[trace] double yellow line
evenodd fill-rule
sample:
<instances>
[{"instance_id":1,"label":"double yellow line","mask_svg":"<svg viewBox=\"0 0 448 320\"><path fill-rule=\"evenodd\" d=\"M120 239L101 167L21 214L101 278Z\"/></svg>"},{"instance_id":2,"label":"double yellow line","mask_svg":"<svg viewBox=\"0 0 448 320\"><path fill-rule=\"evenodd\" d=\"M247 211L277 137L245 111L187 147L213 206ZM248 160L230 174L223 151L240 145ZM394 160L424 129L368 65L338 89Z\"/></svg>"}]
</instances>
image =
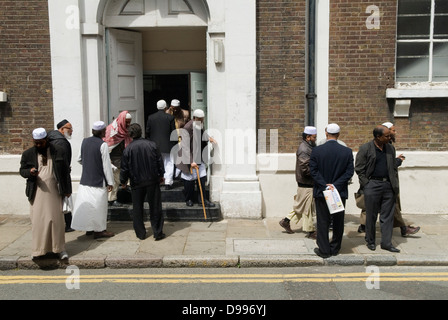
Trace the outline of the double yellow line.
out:
<instances>
[{"instance_id":1,"label":"double yellow line","mask_svg":"<svg viewBox=\"0 0 448 320\"><path fill-rule=\"evenodd\" d=\"M78 278L70 274L53 276L35 275L0 276L0 285L17 284L54 284L65 283L76 278L79 283L105 283L109 282L116 283L148 283L152 284L205 283L270 283L293 282L364 282L372 280L394 282L413 282L418 281L422 282L435 281L448 281L448 272L410 273L363 273L365 272L355 273L319 274L287 274L283 275L275 274L124 274L102 275L83 275L82 271Z\"/></svg>"}]
</instances>

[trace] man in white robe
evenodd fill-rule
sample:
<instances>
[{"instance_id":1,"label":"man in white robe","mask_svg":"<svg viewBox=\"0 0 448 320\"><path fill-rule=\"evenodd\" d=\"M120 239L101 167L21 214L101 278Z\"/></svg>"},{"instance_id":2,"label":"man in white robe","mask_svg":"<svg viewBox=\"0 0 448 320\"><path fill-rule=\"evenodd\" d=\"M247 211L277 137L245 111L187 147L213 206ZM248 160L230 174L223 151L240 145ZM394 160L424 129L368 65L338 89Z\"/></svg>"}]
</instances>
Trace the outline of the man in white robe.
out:
<instances>
[{"instance_id":1,"label":"man in white robe","mask_svg":"<svg viewBox=\"0 0 448 320\"><path fill-rule=\"evenodd\" d=\"M96 121L92 128L92 136L83 140L80 153L77 161L83 166L82 174L75 203L71 227L76 230L85 231L90 235L93 231L94 239L114 236L114 233L106 231L108 204L108 193L112 190L114 183L113 173L107 143L103 141L107 127L103 121Z\"/></svg>"}]
</instances>

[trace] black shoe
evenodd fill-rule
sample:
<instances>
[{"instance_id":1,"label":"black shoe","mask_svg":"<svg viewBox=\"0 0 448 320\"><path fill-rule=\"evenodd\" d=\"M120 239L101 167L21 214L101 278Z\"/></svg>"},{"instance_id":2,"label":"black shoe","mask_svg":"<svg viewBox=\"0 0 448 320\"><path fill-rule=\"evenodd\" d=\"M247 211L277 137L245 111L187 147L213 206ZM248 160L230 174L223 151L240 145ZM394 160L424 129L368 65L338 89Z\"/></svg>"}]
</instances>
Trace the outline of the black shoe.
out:
<instances>
[{"instance_id":1,"label":"black shoe","mask_svg":"<svg viewBox=\"0 0 448 320\"><path fill-rule=\"evenodd\" d=\"M188 207L192 207L194 205L192 200L188 200L187 202L186 200L186 204Z\"/></svg>"},{"instance_id":2,"label":"black shoe","mask_svg":"<svg viewBox=\"0 0 448 320\"><path fill-rule=\"evenodd\" d=\"M373 251L377 250L376 249L376 245L372 243L373 244L367 244L367 248Z\"/></svg>"},{"instance_id":3,"label":"black shoe","mask_svg":"<svg viewBox=\"0 0 448 320\"><path fill-rule=\"evenodd\" d=\"M145 240L147 236L145 233L143 236L137 236L137 238L141 240Z\"/></svg>"},{"instance_id":4,"label":"black shoe","mask_svg":"<svg viewBox=\"0 0 448 320\"><path fill-rule=\"evenodd\" d=\"M358 228L358 233L364 233L367 231L365 230L365 226L366 225L360 224Z\"/></svg>"},{"instance_id":5,"label":"black shoe","mask_svg":"<svg viewBox=\"0 0 448 320\"><path fill-rule=\"evenodd\" d=\"M215 204L211 202L206 199L204 201L206 207L215 207ZM202 202L199 202L198 205L201 206L202 206Z\"/></svg>"},{"instance_id":6,"label":"black shoe","mask_svg":"<svg viewBox=\"0 0 448 320\"><path fill-rule=\"evenodd\" d=\"M328 254L325 254L321 252L319 248L315 248L314 250L315 254L319 256L320 257L325 259L330 257L332 255Z\"/></svg>"},{"instance_id":7,"label":"black shoe","mask_svg":"<svg viewBox=\"0 0 448 320\"><path fill-rule=\"evenodd\" d=\"M395 253L399 253L400 251L400 250L392 246L389 247L381 246L381 250L382 249Z\"/></svg>"},{"instance_id":8,"label":"black shoe","mask_svg":"<svg viewBox=\"0 0 448 320\"><path fill-rule=\"evenodd\" d=\"M165 185L165 190L169 190L173 189L173 186L171 185Z\"/></svg>"},{"instance_id":9,"label":"black shoe","mask_svg":"<svg viewBox=\"0 0 448 320\"><path fill-rule=\"evenodd\" d=\"M65 228L65 231L66 233L76 231L70 227L66 227L68 228Z\"/></svg>"},{"instance_id":10,"label":"black shoe","mask_svg":"<svg viewBox=\"0 0 448 320\"><path fill-rule=\"evenodd\" d=\"M154 237L156 242L157 241L158 241L163 239L167 236L163 233L159 235Z\"/></svg>"}]
</instances>

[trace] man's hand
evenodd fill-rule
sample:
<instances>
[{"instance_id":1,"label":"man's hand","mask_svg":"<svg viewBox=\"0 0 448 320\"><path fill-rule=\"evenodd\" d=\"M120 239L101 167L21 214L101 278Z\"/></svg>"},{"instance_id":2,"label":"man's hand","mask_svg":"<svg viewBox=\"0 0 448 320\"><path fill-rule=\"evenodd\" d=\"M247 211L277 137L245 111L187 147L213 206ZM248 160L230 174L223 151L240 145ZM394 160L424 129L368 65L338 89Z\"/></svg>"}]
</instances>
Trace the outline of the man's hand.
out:
<instances>
[{"instance_id":1,"label":"man's hand","mask_svg":"<svg viewBox=\"0 0 448 320\"><path fill-rule=\"evenodd\" d=\"M30 171L31 176L37 176L38 174L38 170L36 168L32 168Z\"/></svg>"},{"instance_id":2,"label":"man's hand","mask_svg":"<svg viewBox=\"0 0 448 320\"><path fill-rule=\"evenodd\" d=\"M197 163L193 162L191 164L191 168L195 169L199 167L198 166Z\"/></svg>"},{"instance_id":3,"label":"man's hand","mask_svg":"<svg viewBox=\"0 0 448 320\"><path fill-rule=\"evenodd\" d=\"M110 192L113 190L113 186L112 185L108 185L107 187L107 191Z\"/></svg>"},{"instance_id":4,"label":"man's hand","mask_svg":"<svg viewBox=\"0 0 448 320\"><path fill-rule=\"evenodd\" d=\"M398 158L402 161L404 161L405 160L405 156L402 154L401 154L396 158Z\"/></svg>"}]
</instances>

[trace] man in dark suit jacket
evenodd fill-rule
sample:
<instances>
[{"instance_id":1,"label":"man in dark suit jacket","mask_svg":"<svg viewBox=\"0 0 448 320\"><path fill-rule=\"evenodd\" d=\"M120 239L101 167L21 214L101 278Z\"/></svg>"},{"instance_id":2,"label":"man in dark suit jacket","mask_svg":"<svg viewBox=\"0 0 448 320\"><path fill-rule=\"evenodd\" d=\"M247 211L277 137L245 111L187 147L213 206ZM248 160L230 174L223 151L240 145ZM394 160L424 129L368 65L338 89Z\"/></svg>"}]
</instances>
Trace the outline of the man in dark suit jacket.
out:
<instances>
[{"instance_id":1,"label":"man in dark suit jacket","mask_svg":"<svg viewBox=\"0 0 448 320\"><path fill-rule=\"evenodd\" d=\"M159 100L157 103L157 107L158 111L148 117L146 129L146 138L156 143L156 144L162 155L164 164L165 174L164 176L166 189L170 189L173 183L174 169L174 161L170 154L172 147L177 143L177 136L171 140L170 138L173 131L176 135L175 121L173 116L165 112L167 105L164 100Z\"/></svg>"},{"instance_id":2,"label":"man in dark suit jacket","mask_svg":"<svg viewBox=\"0 0 448 320\"><path fill-rule=\"evenodd\" d=\"M375 240L376 222L378 215L378 211L380 214L380 222L382 235L381 242L381 248L393 252L400 252L400 250L392 246L392 237L394 213L396 198L399 192L398 169L397 165L395 148L389 143L390 139L390 131L386 126L380 125L373 130L374 139L371 141L361 146L356 156L356 162L355 169L359 179L360 189L364 194L366 210L366 237L367 247L371 250L376 250Z\"/></svg>"},{"instance_id":3,"label":"man in dark suit jacket","mask_svg":"<svg viewBox=\"0 0 448 320\"><path fill-rule=\"evenodd\" d=\"M314 250L317 255L323 258L327 258L333 255L338 255L341 246L344 229L344 221L345 211L343 211L332 214L333 220L333 235L331 243L329 239L329 228L331 221L331 217L323 192L323 190L337 188L344 205L348 195L348 183L354 173L353 154L351 149L342 145L337 142L340 132L340 127L336 124L329 124L326 131L327 142L314 148L311 154L309 166L311 175L314 181L313 195L315 199L317 223L317 243L318 247Z\"/></svg>"}]
</instances>

